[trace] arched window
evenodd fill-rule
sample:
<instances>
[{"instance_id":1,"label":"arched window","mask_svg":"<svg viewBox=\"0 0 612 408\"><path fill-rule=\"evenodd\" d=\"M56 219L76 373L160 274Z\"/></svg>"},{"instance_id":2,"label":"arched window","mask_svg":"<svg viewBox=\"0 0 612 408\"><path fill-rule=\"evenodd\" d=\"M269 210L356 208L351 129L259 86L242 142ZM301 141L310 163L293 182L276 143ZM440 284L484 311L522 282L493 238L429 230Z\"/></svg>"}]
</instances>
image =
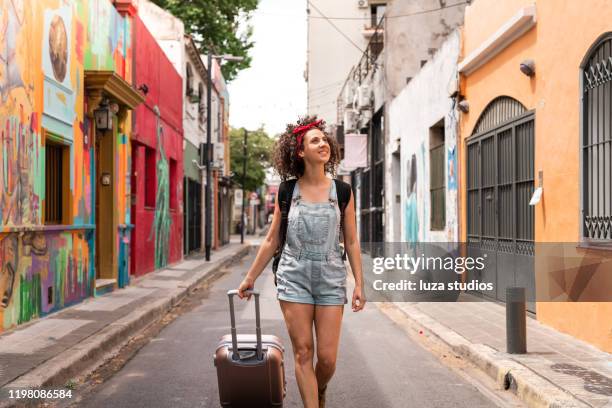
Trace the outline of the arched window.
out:
<instances>
[{"instance_id":1,"label":"arched window","mask_svg":"<svg viewBox=\"0 0 612 408\"><path fill-rule=\"evenodd\" d=\"M612 241L612 117L611 113L612 101L612 32L603 35L593 44L587 53L581 65L581 95L582 99L581 112L582 123L581 130L581 160L582 232L583 239L599 241L603 240Z\"/></svg>"},{"instance_id":2,"label":"arched window","mask_svg":"<svg viewBox=\"0 0 612 408\"><path fill-rule=\"evenodd\" d=\"M186 85L186 95L190 97L193 93L193 74L191 66L188 62L186 65L186 79L185 77Z\"/></svg>"}]
</instances>

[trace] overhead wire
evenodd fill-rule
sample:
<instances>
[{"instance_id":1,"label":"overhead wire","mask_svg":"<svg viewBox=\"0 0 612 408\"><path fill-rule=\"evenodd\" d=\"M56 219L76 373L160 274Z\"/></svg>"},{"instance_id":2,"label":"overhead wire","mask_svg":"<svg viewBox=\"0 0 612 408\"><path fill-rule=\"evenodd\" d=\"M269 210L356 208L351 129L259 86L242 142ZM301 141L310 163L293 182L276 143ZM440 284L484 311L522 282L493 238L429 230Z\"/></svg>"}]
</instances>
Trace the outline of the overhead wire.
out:
<instances>
[{"instance_id":1,"label":"overhead wire","mask_svg":"<svg viewBox=\"0 0 612 408\"><path fill-rule=\"evenodd\" d=\"M320 16L326 20L330 25L348 41L356 48L362 53L366 52L360 48L352 39L341 30L328 18L309 0L307 0L309 5L316 11L320 14Z\"/></svg>"},{"instance_id":2,"label":"overhead wire","mask_svg":"<svg viewBox=\"0 0 612 408\"><path fill-rule=\"evenodd\" d=\"M425 10L414 12L402 14L394 15L386 15L385 18L399 18L408 17L425 14L432 12L438 11L449 8L460 6L466 4L470 4L472 1L464 1L458 3L442 6L438 8ZM370 20L371 16L361 17L327 16L323 15L310 1L308 3L316 10L322 15L316 16L309 15L308 18L318 19L333 20ZM301 18L304 17L300 15L286 14L264 13L259 13L259 15L281 17Z\"/></svg>"}]
</instances>

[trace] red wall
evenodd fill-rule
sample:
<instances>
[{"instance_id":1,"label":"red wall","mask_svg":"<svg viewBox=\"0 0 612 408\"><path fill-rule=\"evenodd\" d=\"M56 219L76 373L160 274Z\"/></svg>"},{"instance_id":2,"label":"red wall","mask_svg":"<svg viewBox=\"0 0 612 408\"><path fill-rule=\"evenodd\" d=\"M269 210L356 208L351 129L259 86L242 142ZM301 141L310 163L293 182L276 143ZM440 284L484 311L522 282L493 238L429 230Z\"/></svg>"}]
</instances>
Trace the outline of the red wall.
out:
<instances>
[{"instance_id":1,"label":"red wall","mask_svg":"<svg viewBox=\"0 0 612 408\"><path fill-rule=\"evenodd\" d=\"M155 234L151 233L156 210L152 207L145 207L145 175L149 169L145 165L145 147L158 149L157 138L157 119L154 109L155 105L159 108L163 133L161 138L164 151L170 168L170 160L175 160L176 166L172 172L173 180L170 181L170 194L175 195L172 200L177 205L168 211L171 219L168 243L168 264L174 263L182 259L183 219L182 213L183 205L183 155L182 142L183 138L182 121L182 79L138 16L133 24L134 83L137 88L146 83L148 90L145 103L136 108L134 115L134 127L132 139L132 190L132 222L134 226L131 253L131 270L134 275L140 275L155 270ZM149 188L158 184L149 180Z\"/></svg>"}]
</instances>

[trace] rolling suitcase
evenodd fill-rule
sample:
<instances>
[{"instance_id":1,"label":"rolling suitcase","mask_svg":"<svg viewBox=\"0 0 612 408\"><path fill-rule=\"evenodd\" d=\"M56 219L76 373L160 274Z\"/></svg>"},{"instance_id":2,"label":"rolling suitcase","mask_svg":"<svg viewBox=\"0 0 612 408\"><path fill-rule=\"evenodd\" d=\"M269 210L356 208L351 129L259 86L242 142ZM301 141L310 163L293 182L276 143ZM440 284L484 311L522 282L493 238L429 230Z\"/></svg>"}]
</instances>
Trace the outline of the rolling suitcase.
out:
<instances>
[{"instance_id":1,"label":"rolling suitcase","mask_svg":"<svg viewBox=\"0 0 612 408\"><path fill-rule=\"evenodd\" d=\"M286 382L284 374L284 349L279 338L274 335L261 335L260 318L259 295L258 291L247 291L255 296L256 324L256 335L250 335L246 334L236 335L236 327L233 297L238 294L238 290L229 290L228 294L230 307L231 334L223 336L219 342L214 355L214 362L217 372L220 401L222 407L230 407L235 408L242 407L257 408L282 407L286 391Z\"/></svg>"}]
</instances>

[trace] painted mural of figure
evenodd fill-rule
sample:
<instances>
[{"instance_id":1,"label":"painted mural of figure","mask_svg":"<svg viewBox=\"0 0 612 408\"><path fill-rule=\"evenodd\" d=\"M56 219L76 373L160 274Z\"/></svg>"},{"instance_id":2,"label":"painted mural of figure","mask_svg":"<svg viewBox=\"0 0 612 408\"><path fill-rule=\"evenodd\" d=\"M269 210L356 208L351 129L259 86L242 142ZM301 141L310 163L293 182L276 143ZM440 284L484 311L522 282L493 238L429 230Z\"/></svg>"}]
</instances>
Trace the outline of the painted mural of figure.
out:
<instances>
[{"instance_id":1,"label":"painted mural of figure","mask_svg":"<svg viewBox=\"0 0 612 408\"><path fill-rule=\"evenodd\" d=\"M0 293L0 307L6 308L9 304L12 298L18 264L18 237L14 234L10 234L4 238L0 244L1 254L2 257L0 267L0 288L4 288Z\"/></svg>"},{"instance_id":2,"label":"painted mural of figure","mask_svg":"<svg viewBox=\"0 0 612 408\"><path fill-rule=\"evenodd\" d=\"M163 133L159 109L156 105L154 109L156 116L156 128L158 152L156 172L157 178L156 203L154 220L151 232L151 235L155 234L155 265L156 269L163 267L167 264L168 256L168 247L170 223L169 206L169 165L163 147L162 135Z\"/></svg>"},{"instance_id":3,"label":"painted mural of figure","mask_svg":"<svg viewBox=\"0 0 612 408\"><path fill-rule=\"evenodd\" d=\"M6 13L0 14L0 94L2 102L6 102L9 92L13 89L23 86L20 70L20 66L17 64L16 55L17 38L23 24L24 14L24 6L22 0L5 0L4 5Z\"/></svg>"},{"instance_id":4,"label":"painted mural of figure","mask_svg":"<svg viewBox=\"0 0 612 408\"><path fill-rule=\"evenodd\" d=\"M68 61L68 42L66 28L63 19L59 16L55 15L52 19L48 36L50 58L52 65L53 73L55 78L58 82L62 83L66 77Z\"/></svg>"},{"instance_id":5,"label":"painted mural of figure","mask_svg":"<svg viewBox=\"0 0 612 408\"><path fill-rule=\"evenodd\" d=\"M405 210L405 238L406 242L414 243L418 241L419 225L417 203L417 168L416 157L414 153L407 163L407 178L408 182L407 187L407 200Z\"/></svg>"}]
</instances>

